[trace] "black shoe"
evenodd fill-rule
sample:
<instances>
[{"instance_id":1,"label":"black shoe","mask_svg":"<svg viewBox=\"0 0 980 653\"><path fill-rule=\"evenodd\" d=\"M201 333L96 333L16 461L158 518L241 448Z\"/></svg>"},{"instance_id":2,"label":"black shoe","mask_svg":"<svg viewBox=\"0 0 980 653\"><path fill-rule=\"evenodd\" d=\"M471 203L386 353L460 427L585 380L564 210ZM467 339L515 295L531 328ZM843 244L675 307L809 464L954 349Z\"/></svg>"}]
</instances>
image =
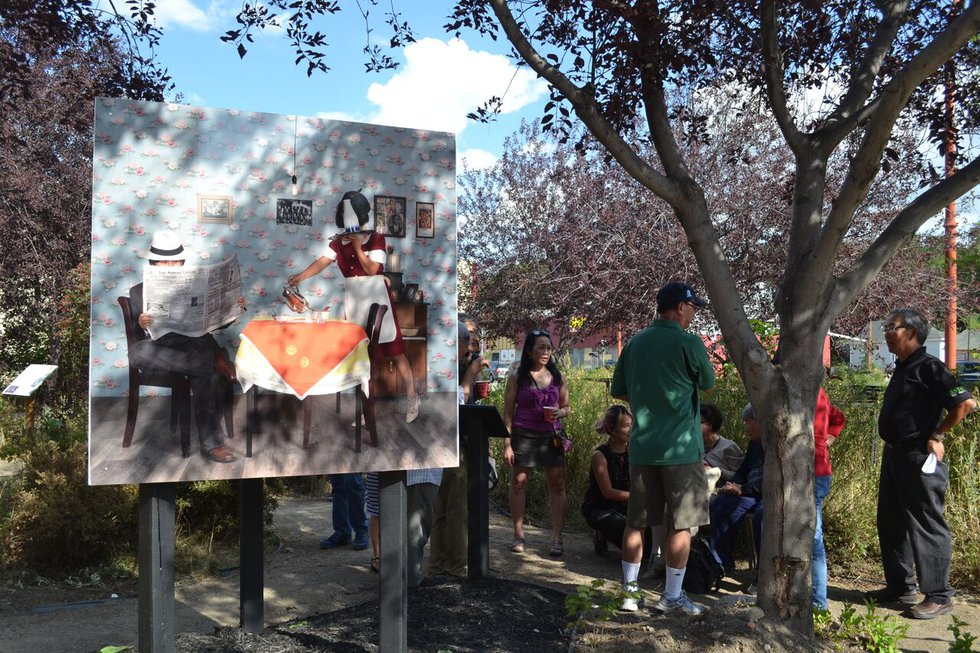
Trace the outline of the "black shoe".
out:
<instances>
[{"instance_id":1,"label":"black shoe","mask_svg":"<svg viewBox=\"0 0 980 653\"><path fill-rule=\"evenodd\" d=\"M608 542L597 530L594 535L594 551L597 556L608 556Z\"/></svg>"},{"instance_id":2,"label":"black shoe","mask_svg":"<svg viewBox=\"0 0 980 653\"><path fill-rule=\"evenodd\" d=\"M873 601L879 605L898 602L908 606L915 605L918 601L918 594L915 589L909 590L897 590L885 587L881 589L867 592L863 594L864 601Z\"/></svg>"}]
</instances>

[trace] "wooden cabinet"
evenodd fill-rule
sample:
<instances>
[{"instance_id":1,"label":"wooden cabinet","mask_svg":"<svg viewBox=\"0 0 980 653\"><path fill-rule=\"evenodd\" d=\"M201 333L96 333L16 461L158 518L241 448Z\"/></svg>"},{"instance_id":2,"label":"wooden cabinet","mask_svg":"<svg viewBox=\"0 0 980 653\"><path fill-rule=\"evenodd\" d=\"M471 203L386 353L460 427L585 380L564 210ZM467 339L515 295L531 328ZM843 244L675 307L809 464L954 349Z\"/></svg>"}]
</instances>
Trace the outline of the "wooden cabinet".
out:
<instances>
[{"instance_id":1,"label":"wooden cabinet","mask_svg":"<svg viewBox=\"0 0 980 653\"><path fill-rule=\"evenodd\" d=\"M424 392L427 381L427 303L396 303L394 308L405 344L405 354L411 367L416 389ZM393 359L386 359L381 362L382 373L375 386L376 395L381 397L402 396L406 394L407 390Z\"/></svg>"}]
</instances>

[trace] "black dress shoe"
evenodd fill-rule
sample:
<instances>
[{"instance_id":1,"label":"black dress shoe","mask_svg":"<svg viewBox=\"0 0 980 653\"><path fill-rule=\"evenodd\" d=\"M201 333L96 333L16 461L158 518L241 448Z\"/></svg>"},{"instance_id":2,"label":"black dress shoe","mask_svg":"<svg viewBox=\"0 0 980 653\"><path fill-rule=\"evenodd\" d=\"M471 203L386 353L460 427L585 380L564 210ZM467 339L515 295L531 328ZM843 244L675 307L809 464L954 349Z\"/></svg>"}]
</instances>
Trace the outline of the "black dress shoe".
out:
<instances>
[{"instance_id":1,"label":"black dress shoe","mask_svg":"<svg viewBox=\"0 0 980 653\"><path fill-rule=\"evenodd\" d=\"M952 601L945 603L937 603L927 598L921 602L913 606L909 610L909 615L916 619L932 619L939 616L951 613L953 609Z\"/></svg>"},{"instance_id":2,"label":"black dress shoe","mask_svg":"<svg viewBox=\"0 0 980 653\"><path fill-rule=\"evenodd\" d=\"M608 543L604 535L599 531L594 531L594 551L597 556L608 556Z\"/></svg>"},{"instance_id":3,"label":"black dress shoe","mask_svg":"<svg viewBox=\"0 0 980 653\"><path fill-rule=\"evenodd\" d=\"M918 594L915 589L909 590L897 590L885 587L881 589L867 592L863 594L864 601L874 601L877 605L899 602L903 604L911 606L916 604L918 599Z\"/></svg>"}]
</instances>

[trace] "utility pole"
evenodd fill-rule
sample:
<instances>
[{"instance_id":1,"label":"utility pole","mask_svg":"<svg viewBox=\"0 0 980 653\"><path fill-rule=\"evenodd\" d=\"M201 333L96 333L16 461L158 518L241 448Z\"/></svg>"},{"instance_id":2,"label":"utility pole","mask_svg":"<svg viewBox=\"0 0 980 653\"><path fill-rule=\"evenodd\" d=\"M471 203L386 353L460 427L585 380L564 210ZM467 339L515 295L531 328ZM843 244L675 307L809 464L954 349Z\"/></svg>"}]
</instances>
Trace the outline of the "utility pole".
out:
<instances>
[{"instance_id":1,"label":"utility pole","mask_svg":"<svg viewBox=\"0 0 980 653\"><path fill-rule=\"evenodd\" d=\"M945 327L945 364L951 370L955 370L957 357L957 268L956 205L954 201L945 208L946 265L948 305ZM956 173L956 130L954 110L955 106L955 88L956 84L955 63L952 57L944 66L945 88L945 175L948 179ZM962 0L952 0L950 19L958 15L962 5Z\"/></svg>"}]
</instances>

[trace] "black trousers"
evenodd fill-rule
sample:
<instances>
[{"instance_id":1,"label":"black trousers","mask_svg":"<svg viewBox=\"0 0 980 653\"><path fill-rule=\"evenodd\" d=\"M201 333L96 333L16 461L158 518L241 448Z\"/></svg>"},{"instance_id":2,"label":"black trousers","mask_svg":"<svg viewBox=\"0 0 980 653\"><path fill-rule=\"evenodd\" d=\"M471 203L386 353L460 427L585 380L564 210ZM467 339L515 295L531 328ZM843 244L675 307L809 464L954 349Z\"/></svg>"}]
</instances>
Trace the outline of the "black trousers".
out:
<instances>
[{"instance_id":1,"label":"black trousers","mask_svg":"<svg viewBox=\"0 0 980 653\"><path fill-rule=\"evenodd\" d=\"M887 587L894 590L910 591L915 589L917 577L919 590L935 603L948 603L955 592L949 585L951 554L951 536L949 527L944 517L944 505L948 479L948 469L945 462L938 463L934 474L923 474L921 468L927 457L926 452L919 450L899 450L885 444L882 460L877 511L877 529Z\"/></svg>"},{"instance_id":2,"label":"black trousers","mask_svg":"<svg viewBox=\"0 0 980 653\"><path fill-rule=\"evenodd\" d=\"M191 386L193 407L201 450L204 454L216 447L223 445L224 440L219 421L225 410L229 388L227 379L215 370L215 352L218 346L212 335L191 337L169 332L157 340L144 340L134 344L130 353L132 360L142 367L187 375Z\"/></svg>"},{"instance_id":3,"label":"black trousers","mask_svg":"<svg viewBox=\"0 0 980 653\"><path fill-rule=\"evenodd\" d=\"M603 533L607 541L618 548L622 547L623 536L626 525L626 515L614 511L598 520L592 520L587 517L587 521L592 528Z\"/></svg>"}]
</instances>

